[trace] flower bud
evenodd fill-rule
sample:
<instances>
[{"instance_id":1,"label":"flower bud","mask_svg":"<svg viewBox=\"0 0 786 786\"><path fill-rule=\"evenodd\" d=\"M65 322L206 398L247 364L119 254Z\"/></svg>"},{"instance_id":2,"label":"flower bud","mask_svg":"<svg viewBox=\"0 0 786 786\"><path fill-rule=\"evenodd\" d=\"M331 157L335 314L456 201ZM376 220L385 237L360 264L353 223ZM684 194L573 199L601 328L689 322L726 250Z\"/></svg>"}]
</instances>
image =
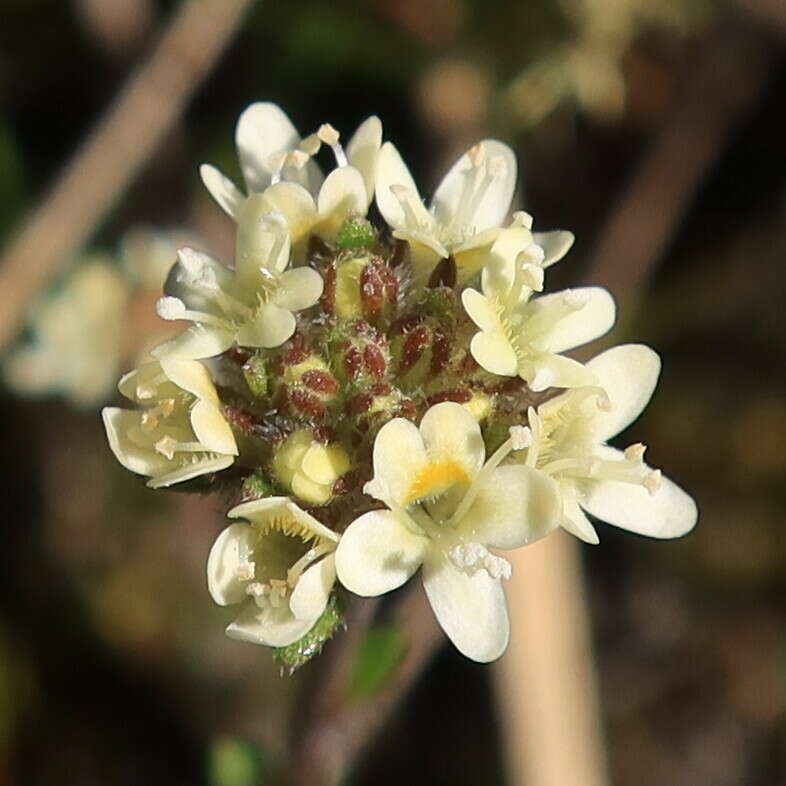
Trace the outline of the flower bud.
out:
<instances>
[{"instance_id":1,"label":"flower bud","mask_svg":"<svg viewBox=\"0 0 786 786\"><path fill-rule=\"evenodd\" d=\"M282 411L311 418L323 416L329 406L336 401L338 393L338 383L325 360L319 355L304 347L298 342L293 342L271 363L271 371L276 380L276 403Z\"/></svg>"},{"instance_id":2,"label":"flower bud","mask_svg":"<svg viewBox=\"0 0 786 786\"><path fill-rule=\"evenodd\" d=\"M273 461L274 472L281 483L304 502L315 505L324 505L333 498L333 487L337 480L352 468L348 453L338 444L326 444L316 441L314 433L308 429L302 429L292 433L274 452Z\"/></svg>"}]
</instances>

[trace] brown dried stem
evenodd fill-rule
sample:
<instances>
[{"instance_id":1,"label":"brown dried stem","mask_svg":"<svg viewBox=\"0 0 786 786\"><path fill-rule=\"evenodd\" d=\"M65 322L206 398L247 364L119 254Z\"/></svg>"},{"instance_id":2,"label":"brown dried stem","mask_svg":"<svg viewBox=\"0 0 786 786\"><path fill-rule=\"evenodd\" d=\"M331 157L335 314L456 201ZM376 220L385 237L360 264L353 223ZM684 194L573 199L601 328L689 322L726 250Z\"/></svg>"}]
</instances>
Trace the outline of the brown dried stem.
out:
<instances>
[{"instance_id":1,"label":"brown dried stem","mask_svg":"<svg viewBox=\"0 0 786 786\"><path fill-rule=\"evenodd\" d=\"M186 102L217 60L253 0L186 0L147 60L133 76L68 165L48 195L5 251L0 262L0 351L14 337L28 301L86 241L180 114Z\"/></svg>"}]
</instances>

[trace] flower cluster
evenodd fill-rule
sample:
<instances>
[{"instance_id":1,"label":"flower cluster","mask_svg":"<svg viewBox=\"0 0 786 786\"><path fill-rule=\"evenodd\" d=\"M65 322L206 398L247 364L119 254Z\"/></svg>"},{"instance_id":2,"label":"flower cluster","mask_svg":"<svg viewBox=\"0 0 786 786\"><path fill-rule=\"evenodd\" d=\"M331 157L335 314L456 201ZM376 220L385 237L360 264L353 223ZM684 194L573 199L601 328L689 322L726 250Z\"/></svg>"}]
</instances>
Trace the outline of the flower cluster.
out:
<instances>
[{"instance_id":1,"label":"flower cluster","mask_svg":"<svg viewBox=\"0 0 786 786\"><path fill-rule=\"evenodd\" d=\"M617 346L583 364L563 354L608 332L615 318L614 299L603 289L589 287L542 295L545 270L568 252L574 239L569 231L534 232L530 215L509 212L516 182L516 160L510 148L495 140L482 140L455 163L426 207L402 158L373 117L363 123L345 147L329 124L302 139L284 113L274 104L256 103L243 112L235 133L246 193L208 164L200 169L205 186L236 224L236 251L232 266L189 248L180 249L156 309L164 319L191 322L184 332L152 351L157 360L123 377L119 388L139 409L106 409L103 418L117 460L156 487L182 482L203 490L219 479L238 496L231 523L219 536L208 557L208 586L216 603L241 607L227 635L277 648L316 651L314 637L342 593L378 596L406 583L418 570L437 620L458 650L476 661L492 661L506 649L509 632L503 585L512 570L503 552L529 544L561 526L590 544L599 541L590 517L659 539L681 536L693 527L698 513L691 497L644 462L644 445L634 444L622 451L605 444L637 418L652 394L661 368L657 354L643 345ZM322 147L330 148L335 165L325 177L314 159ZM385 223L377 228L365 217L374 198Z\"/></svg>"}]
</instances>

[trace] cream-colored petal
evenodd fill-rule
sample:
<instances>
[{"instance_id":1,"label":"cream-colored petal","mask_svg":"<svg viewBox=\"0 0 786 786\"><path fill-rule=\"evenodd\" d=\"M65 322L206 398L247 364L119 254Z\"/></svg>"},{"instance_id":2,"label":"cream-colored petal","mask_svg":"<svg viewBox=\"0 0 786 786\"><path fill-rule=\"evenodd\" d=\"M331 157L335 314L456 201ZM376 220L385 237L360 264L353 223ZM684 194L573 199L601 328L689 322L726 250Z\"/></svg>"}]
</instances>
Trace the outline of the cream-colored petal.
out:
<instances>
[{"instance_id":1,"label":"cream-colored petal","mask_svg":"<svg viewBox=\"0 0 786 786\"><path fill-rule=\"evenodd\" d=\"M219 406L219 399L213 382L207 369L203 363L195 360L188 360L177 358L165 358L160 361L160 366L167 378L184 390L189 392L196 397L210 402L215 406Z\"/></svg>"},{"instance_id":2,"label":"cream-colored petal","mask_svg":"<svg viewBox=\"0 0 786 786\"><path fill-rule=\"evenodd\" d=\"M494 295L501 301L505 300L514 284L516 279L516 268L518 255L527 249L532 242L532 233L524 227L515 226L500 231L489 251L486 264L483 269L482 276L482 289L485 296Z\"/></svg>"},{"instance_id":3,"label":"cream-colored petal","mask_svg":"<svg viewBox=\"0 0 786 786\"><path fill-rule=\"evenodd\" d=\"M231 429L218 407L208 401L200 400L193 407L191 411L191 424L197 439L208 451L229 455L238 455L237 445Z\"/></svg>"},{"instance_id":4,"label":"cream-colored petal","mask_svg":"<svg viewBox=\"0 0 786 786\"><path fill-rule=\"evenodd\" d=\"M224 606L239 603L247 597L245 589L247 584L253 577L254 550L258 538L252 527L245 523L233 523L224 529L216 539L209 553L207 564L207 578L210 595L217 604Z\"/></svg>"},{"instance_id":5,"label":"cream-colored petal","mask_svg":"<svg viewBox=\"0 0 786 786\"><path fill-rule=\"evenodd\" d=\"M304 511L287 497L280 496L276 497L267 497L241 504L231 509L226 515L230 518L243 518L258 524L264 524L267 520L284 516L290 517L318 537L324 539L335 542L339 539L337 535L308 513Z\"/></svg>"},{"instance_id":6,"label":"cream-colored petal","mask_svg":"<svg viewBox=\"0 0 786 786\"><path fill-rule=\"evenodd\" d=\"M524 363L520 364L519 371L520 376L527 381L533 391L539 392L551 387L570 388L588 385L594 385L596 381L594 376L585 365L575 360L561 355L546 353L542 353Z\"/></svg>"},{"instance_id":7,"label":"cream-colored petal","mask_svg":"<svg viewBox=\"0 0 786 786\"><path fill-rule=\"evenodd\" d=\"M427 596L437 619L447 636L461 653L474 661L489 662L498 658L506 649L509 637L509 625L504 593L500 580L491 578L485 569L480 569L471 576L458 570L440 553L435 550L430 552L423 566L422 577Z\"/></svg>"},{"instance_id":8,"label":"cream-colored petal","mask_svg":"<svg viewBox=\"0 0 786 786\"><path fill-rule=\"evenodd\" d=\"M467 481L471 480L483 465L485 457L485 446L477 421L466 408L456 402L442 402L431 407L422 418L420 425L420 431L430 461L439 463L448 462L457 464L467 476Z\"/></svg>"},{"instance_id":9,"label":"cream-colored petal","mask_svg":"<svg viewBox=\"0 0 786 786\"><path fill-rule=\"evenodd\" d=\"M306 503L312 505L322 505L328 502L332 495L332 490L331 486L318 483L312 480L306 475L300 472L296 472L293 476L290 485L294 496Z\"/></svg>"},{"instance_id":10,"label":"cream-colored petal","mask_svg":"<svg viewBox=\"0 0 786 786\"><path fill-rule=\"evenodd\" d=\"M569 493L563 495L563 510L564 514L561 525L564 529L585 542L592 545L597 545L599 542L599 538L594 527L575 500L575 492L572 488ZM560 483L561 489L566 484Z\"/></svg>"},{"instance_id":11,"label":"cream-colored petal","mask_svg":"<svg viewBox=\"0 0 786 786\"><path fill-rule=\"evenodd\" d=\"M487 332L478 332L471 341L470 348L471 355L479 365L490 373L505 376L516 376L518 367L518 360L515 352L510 342L500 329Z\"/></svg>"},{"instance_id":12,"label":"cream-colored petal","mask_svg":"<svg viewBox=\"0 0 786 786\"><path fill-rule=\"evenodd\" d=\"M378 155L382 142L382 126L378 117L372 115L360 125L347 145L346 153L349 164L358 170L362 175L366 190L366 209L373 199Z\"/></svg>"},{"instance_id":13,"label":"cream-colored petal","mask_svg":"<svg viewBox=\"0 0 786 786\"><path fill-rule=\"evenodd\" d=\"M290 599L290 609L296 618L305 620L318 618L324 611L336 578L335 555L330 553L317 563L308 567L299 578L292 592Z\"/></svg>"},{"instance_id":14,"label":"cream-colored petal","mask_svg":"<svg viewBox=\"0 0 786 786\"><path fill-rule=\"evenodd\" d=\"M661 367L660 359L656 352L644 345L629 344L614 347L593 358L587 365L609 397L610 407L606 410L599 410L593 417L598 441L603 442L621 432L639 416L649 401L656 387Z\"/></svg>"},{"instance_id":15,"label":"cream-colored petal","mask_svg":"<svg viewBox=\"0 0 786 786\"><path fill-rule=\"evenodd\" d=\"M151 488L164 488L203 475L221 471L231 465L234 461L234 456L223 456L214 458L204 458L193 462L189 462L180 466L167 474L155 476L148 481L146 485Z\"/></svg>"},{"instance_id":16,"label":"cream-colored petal","mask_svg":"<svg viewBox=\"0 0 786 786\"><path fill-rule=\"evenodd\" d=\"M501 225L509 210L515 187L517 172L516 158L512 150L505 144L493 139L486 139L481 142L488 162L493 162L492 166L499 170L464 222L478 232ZM468 177L473 170L469 154L465 153L451 168L445 176L436 191L432 201L432 209L439 222L446 225L451 223L459 207Z\"/></svg>"},{"instance_id":17,"label":"cream-colored petal","mask_svg":"<svg viewBox=\"0 0 786 786\"><path fill-rule=\"evenodd\" d=\"M497 468L480 488L479 492L472 505L458 526L465 539L500 549L510 549L531 543L543 537L560 525L562 510L562 502L557 485L552 479L540 471L520 465L506 465Z\"/></svg>"},{"instance_id":18,"label":"cream-colored petal","mask_svg":"<svg viewBox=\"0 0 786 786\"><path fill-rule=\"evenodd\" d=\"M365 214L368 202L363 177L358 170L349 165L333 170L327 177L319 193L317 201L319 220L317 231L322 235L331 236L337 232L340 227L349 216L357 214Z\"/></svg>"},{"instance_id":19,"label":"cream-colored petal","mask_svg":"<svg viewBox=\"0 0 786 786\"><path fill-rule=\"evenodd\" d=\"M419 216L427 213L420 198L416 183L393 143L387 142L381 147L378 157L375 189L377 205L383 217L392 228L403 228L407 223L404 213L398 200L390 188L400 186L411 190L416 201L420 203L418 211Z\"/></svg>"},{"instance_id":20,"label":"cream-colored petal","mask_svg":"<svg viewBox=\"0 0 786 786\"><path fill-rule=\"evenodd\" d=\"M317 209L315 199L307 189L297 183L287 182L279 182L268 187L262 196L264 212L277 212L285 217L289 231L291 241L294 245L308 234L317 218Z\"/></svg>"},{"instance_id":21,"label":"cream-colored petal","mask_svg":"<svg viewBox=\"0 0 786 786\"><path fill-rule=\"evenodd\" d=\"M288 604L283 603L277 608L268 607L262 610L254 603L249 601L237 619L226 628L226 635L233 639L273 647L282 647L287 646L301 639L315 624L317 618L304 620L295 617Z\"/></svg>"},{"instance_id":22,"label":"cream-colored petal","mask_svg":"<svg viewBox=\"0 0 786 786\"><path fill-rule=\"evenodd\" d=\"M257 102L246 108L240 117L236 129L235 139L244 179L249 192L261 192L269 185L272 172L271 158L275 153L294 150L300 143L300 136L286 114L276 105L270 102ZM312 193L316 193L321 185L321 172L315 163L310 159L300 171L288 167L283 172L285 179L294 180L305 187Z\"/></svg>"},{"instance_id":23,"label":"cream-colored petal","mask_svg":"<svg viewBox=\"0 0 786 786\"><path fill-rule=\"evenodd\" d=\"M141 446L129 439L128 434L139 428L140 420L140 412L111 407L105 407L102 411L102 416L110 448L121 465L132 472L148 476L164 473L170 465L168 460L163 456L155 452L151 447Z\"/></svg>"},{"instance_id":24,"label":"cream-colored petal","mask_svg":"<svg viewBox=\"0 0 786 786\"><path fill-rule=\"evenodd\" d=\"M500 326L499 316L490 298L483 295L475 289L467 288L462 293L462 303L466 312L479 329L486 331L491 331L498 330Z\"/></svg>"},{"instance_id":25,"label":"cream-colored petal","mask_svg":"<svg viewBox=\"0 0 786 786\"><path fill-rule=\"evenodd\" d=\"M420 566L428 547L428 539L411 533L391 511L372 511L361 516L349 525L339 542L335 557L337 574L340 582L350 591L362 596L377 596L390 591L404 584Z\"/></svg>"},{"instance_id":26,"label":"cream-colored petal","mask_svg":"<svg viewBox=\"0 0 786 786\"><path fill-rule=\"evenodd\" d=\"M679 537L686 534L695 526L699 514L694 499L667 477L663 477L657 491L653 495L641 485L605 480L588 480L582 483L579 504L590 514L603 521L626 530L651 537L666 539ZM602 450L603 459L624 459L622 452L605 446Z\"/></svg>"},{"instance_id":27,"label":"cream-colored petal","mask_svg":"<svg viewBox=\"0 0 786 786\"><path fill-rule=\"evenodd\" d=\"M276 292L273 301L279 306L293 312L302 310L310 307L317 303L323 292L323 278L316 270L304 266L285 271L278 279Z\"/></svg>"},{"instance_id":28,"label":"cream-colored petal","mask_svg":"<svg viewBox=\"0 0 786 786\"><path fill-rule=\"evenodd\" d=\"M399 504L406 504L412 483L416 475L427 463L427 454L420 431L413 423L402 418L396 418L383 425L375 439L373 451L374 483L381 482L384 487L383 497L392 499Z\"/></svg>"},{"instance_id":29,"label":"cream-colored petal","mask_svg":"<svg viewBox=\"0 0 786 786\"><path fill-rule=\"evenodd\" d=\"M542 264L544 268L549 266L559 261L569 252L575 241L575 237L572 232L563 230L556 230L547 232L533 234L534 240L544 251L545 256Z\"/></svg>"},{"instance_id":30,"label":"cream-colored petal","mask_svg":"<svg viewBox=\"0 0 786 786\"><path fill-rule=\"evenodd\" d=\"M610 330L615 321L616 309L613 298L607 290L599 287L586 287L572 290L573 294L586 300L583 306L558 320L544 339L545 347L552 352L560 353L587 343L600 337ZM530 303L534 310L547 308L560 298L564 297L564 293L559 292L538 298Z\"/></svg>"},{"instance_id":31,"label":"cream-colored petal","mask_svg":"<svg viewBox=\"0 0 786 786\"><path fill-rule=\"evenodd\" d=\"M199 171L202 182L219 205L229 216L234 218L241 203L245 197L234 184L215 167L208 164L201 164Z\"/></svg>"},{"instance_id":32,"label":"cream-colored petal","mask_svg":"<svg viewBox=\"0 0 786 786\"><path fill-rule=\"evenodd\" d=\"M153 357L161 359L172 358L198 360L220 355L234 344L234 331L200 324L195 324L173 338L155 347L150 353Z\"/></svg>"},{"instance_id":33,"label":"cream-colored petal","mask_svg":"<svg viewBox=\"0 0 786 786\"><path fill-rule=\"evenodd\" d=\"M279 346L289 339L295 331L296 321L291 311L270 302L260 305L254 320L246 323L238 331L236 337L238 345L242 346L272 348Z\"/></svg>"}]
</instances>

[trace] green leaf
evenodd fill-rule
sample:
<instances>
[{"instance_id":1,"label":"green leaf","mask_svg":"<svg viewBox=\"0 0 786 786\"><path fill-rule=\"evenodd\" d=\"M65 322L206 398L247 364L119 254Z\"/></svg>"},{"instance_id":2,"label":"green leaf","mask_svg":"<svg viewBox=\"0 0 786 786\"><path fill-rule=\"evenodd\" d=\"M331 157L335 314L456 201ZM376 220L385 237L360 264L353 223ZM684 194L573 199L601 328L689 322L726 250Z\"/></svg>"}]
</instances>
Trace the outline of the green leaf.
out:
<instances>
[{"instance_id":1,"label":"green leaf","mask_svg":"<svg viewBox=\"0 0 786 786\"><path fill-rule=\"evenodd\" d=\"M407 638L399 627L394 625L385 625L373 627L359 645L349 687L349 698L354 701L361 701L369 698L381 689L403 659L407 649Z\"/></svg>"},{"instance_id":2,"label":"green leaf","mask_svg":"<svg viewBox=\"0 0 786 786\"><path fill-rule=\"evenodd\" d=\"M344 621L343 604L334 594L330 599L326 608L322 615L308 633L299 640L288 646L275 649L273 657L275 661L283 665L291 674L321 652L324 645L335 633Z\"/></svg>"}]
</instances>

